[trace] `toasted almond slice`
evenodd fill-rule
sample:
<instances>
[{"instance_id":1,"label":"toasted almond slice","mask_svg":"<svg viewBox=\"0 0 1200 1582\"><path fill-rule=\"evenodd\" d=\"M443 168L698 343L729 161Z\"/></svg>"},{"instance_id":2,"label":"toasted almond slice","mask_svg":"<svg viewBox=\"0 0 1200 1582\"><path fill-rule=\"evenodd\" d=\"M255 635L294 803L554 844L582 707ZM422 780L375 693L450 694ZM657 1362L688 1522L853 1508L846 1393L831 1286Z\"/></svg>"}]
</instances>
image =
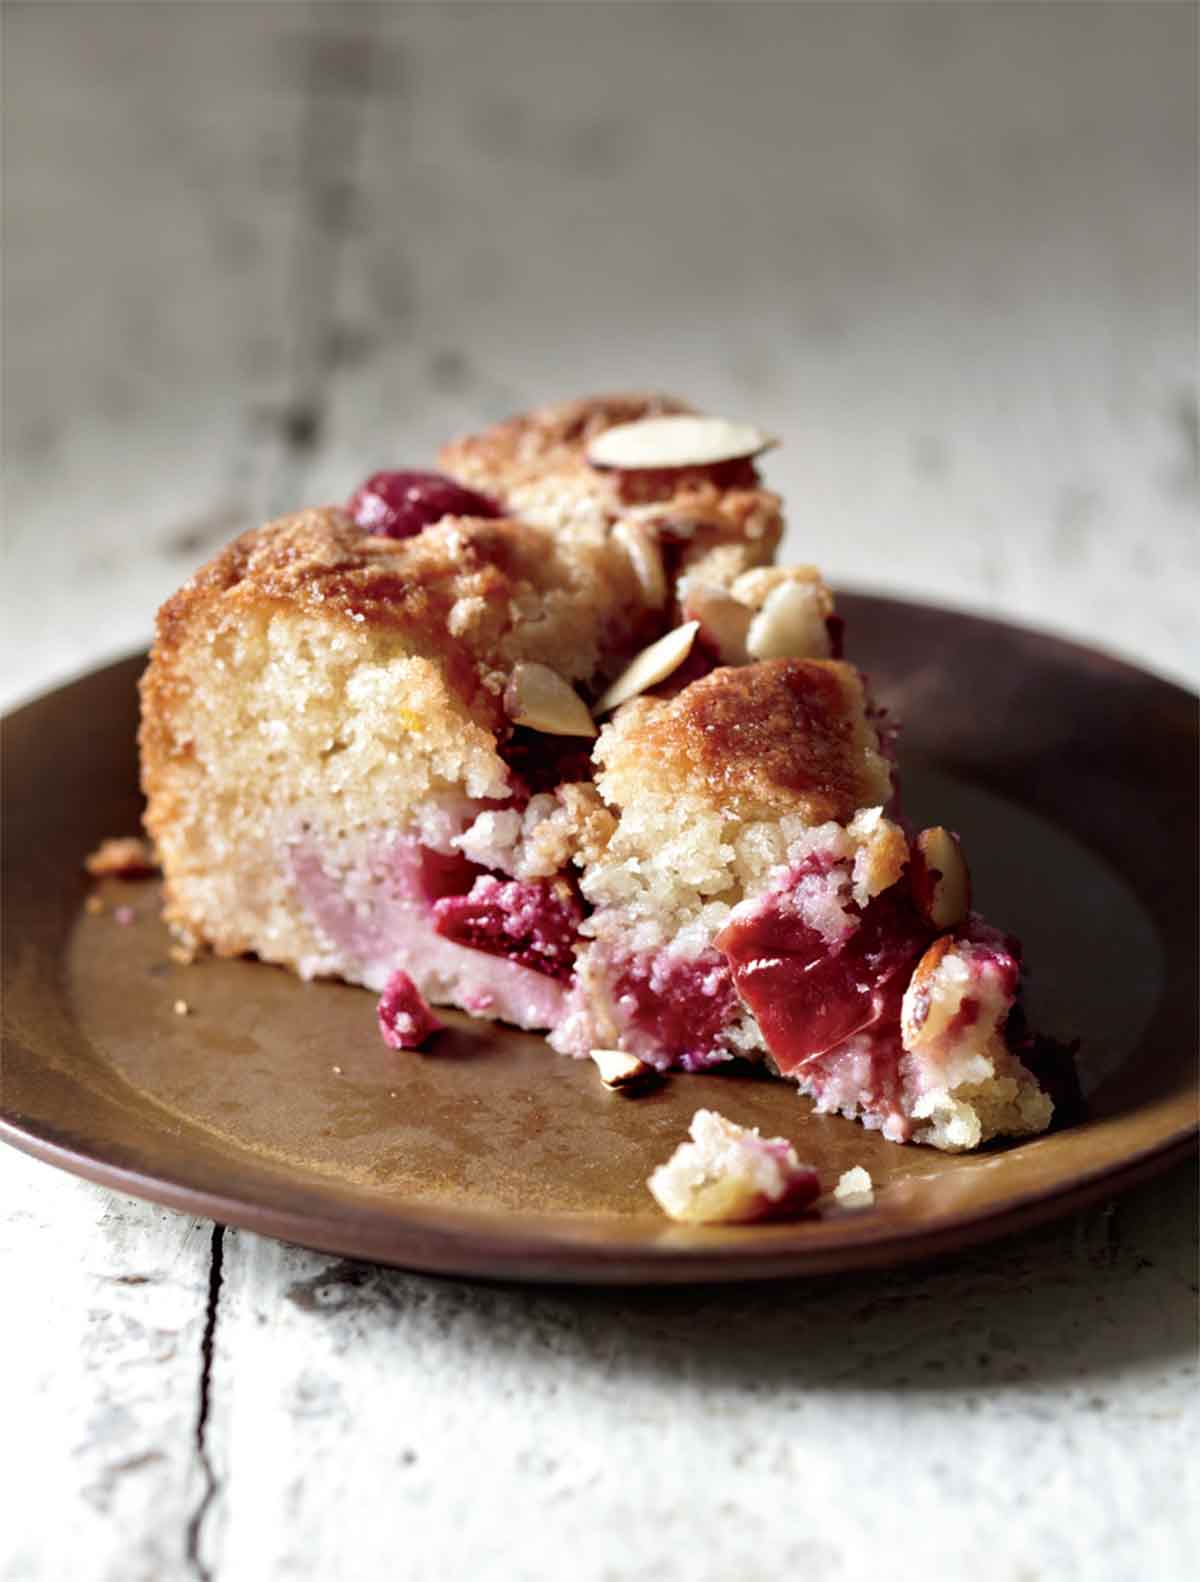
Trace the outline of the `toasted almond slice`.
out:
<instances>
[{"instance_id":1,"label":"toasted almond slice","mask_svg":"<svg viewBox=\"0 0 1200 1582\"><path fill-rule=\"evenodd\" d=\"M652 1066L619 1049L598 1049L590 1050L590 1056L597 1068L604 1085L614 1091L626 1091L646 1085L658 1075Z\"/></svg>"},{"instance_id":2,"label":"toasted almond slice","mask_svg":"<svg viewBox=\"0 0 1200 1582\"><path fill-rule=\"evenodd\" d=\"M748 658L746 640L753 613L749 608L723 589L710 585L689 583L683 596L682 612L686 619L696 619L700 624L700 632L717 650L722 663L732 665L745 664Z\"/></svg>"},{"instance_id":3,"label":"toasted almond slice","mask_svg":"<svg viewBox=\"0 0 1200 1582\"><path fill-rule=\"evenodd\" d=\"M966 918L970 903L970 882L968 869L957 837L944 827L938 826L921 831L915 840L912 864L912 887L918 908L933 926L941 930L954 929Z\"/></svg>"},{"instance_id":4,"label":"toasted almond slice","mask_svg":"<svg viewBox=\"0 0 1200 1582\"><path fill-rule=\"evenodd\" d=\"M692 620L674 629L639 653L603 694L596 706L596 713L604 713L633 698L672 674L689 655L700 622Z\"/></svg>"},{"instance_id":5,"label":"toasted almond slice","mask_svg":"<svg viewBox=\"0 0 1200 1582\"><path fill-rule=\"evenodd\" d=\"M597 469L654 470L714 465L724 462L755 457L779 442L756 427L719 418L675 415L647 418L612 427L594 438L588 445L587 460Z\"/></svg>"},{"instance_id":6,"label":"toasted almond slice","mask_svg":"<svg viewBox=\"0 0 1200 1582\"><path fill-rule=\"evenodd\" d=\"M749 657L758 660L785 658L824 658L830 655L830 641L822 604L820 585L807 579L778 583L767 593L761 609L749 625L746 642Z\"/></svg>"},{"instance_id":7,"label":"toasted almond slice","mask_svg":"<svg viewBox=\"0 0 1200 1582\"><path fill-rule=\"evenodd\" d=\"M616 523L612 531L612 539L618 543L628 556L648 604L656 609L666 602L667 590L666 574L656 533L647 523L626 519Z\"/></svg>"},{"instance_id":8,"label":"toasted almond slice","mask_svg":"<svg viewBox=\"0 0 1200 1582\"><path fill-rule=\"evenodd\" d=\"M944 934L933 942L918 961L902 998L901 1013L901 1029L904 1048L912 1052L926 1036L935 1041L944 1029L951 1014L958 1009L958 1001L954 999L948 1012L944 997L934 996L939 971L945 958L953 949L953 935Z\"/></svg>"},{"instance_id":9,"label":"toasted almond slice","mask_svg":"<svg viewBox=\"0 0 1200 1582\"><path fill-rule=\"evenodd\" d=\"M566 681L548 666L535 662L518 662L514 667L504 695L505 710L515 723L552 735L595 737L597 729L586 704Z\"/></svg>"}]
</instances>

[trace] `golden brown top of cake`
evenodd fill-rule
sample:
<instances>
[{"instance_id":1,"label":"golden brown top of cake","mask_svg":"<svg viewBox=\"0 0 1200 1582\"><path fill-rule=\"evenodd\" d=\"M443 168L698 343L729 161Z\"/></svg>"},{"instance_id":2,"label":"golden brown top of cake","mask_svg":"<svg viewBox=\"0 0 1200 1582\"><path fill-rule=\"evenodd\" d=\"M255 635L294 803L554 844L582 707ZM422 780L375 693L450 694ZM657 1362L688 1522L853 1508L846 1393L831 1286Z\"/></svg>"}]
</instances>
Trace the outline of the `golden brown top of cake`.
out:
<instances>
[{"instance_id":1,"label":"golden brown top of cake","mask_svg":"<svg viewBox=\"0 0 1200 1582\"><path fill-rule=\"evenodd\" d=\"M837 661L782 659L736 668L721 668L692 683L671 700L643 697L625 706L600 739L597 755L606 765L605 790L625 802L641 780L658 795L700 796L734 817L759 820L798 812L809 823L848 822L859 808L887 803L891 793L890 770L868 715L862 680L852 666Z\"/></svg>"},{"instance_id":2,"label":"golden brown top of cake","mask_svg":"<svg viewBox=\"0 0 1200 1582\"><path fill-rule=\"evenodd\" d=\"M494 496L519 515L566 531L582 523L631 519L644 524L664 550L671 573L702 570L705 579L726 585L744 569L769 561L782 535L782 520L779 497L763 488L753 459L738 459L707 466L627 469L596 469L588 460L588 444L609 428L644 418L695 412L689 404L666 394L634 393L605 395L544 406L448 444L438 456L441 469L467 487Z\"/></svg>"},{"instance_id":3,"label":"golden brown top of cake","mask_svg":"<svg viewBox=\"0 0 1200 1582\"><path fill-rule=\"evenodd\" d=\"M479 434L464 436L446 445L438 455L441 468L466 486L504 498L515 489L548 473L578 472L592 490L602 490L607 479L586 463L587 445L607 429L645 417L694 412L690 404L661 393L617 393L548 404L493 425Z\"/></svg>"},{"instance_id":4,"label":"golden brown top of cake","mask_svg":"<svg viewBox=\"0 0 1200 1582\"><path fill-rule=\"evenodd\" d=\"M407 540L368 536L339 509L306 510L242 535L184 585L160 611L157 650L164 659L197 624L215 629L255 605L300 608L399 636L410 651L438 661L453 689L468 702L498 716L498 695L517 660L541 661L574 683L607 674L644 641L654 617L629 556L602 531L562 536L543 526L511 520L446 518Z\"/></svg>"},{"instance_id":5,"label":"golden brown top of cake","mask_svg":"<svg viewBox=\"0 0 1200 1582\"><path fill-rule=\"evenodd\" d=\"M271 604L320 612L401 637L410 650L440 664L451 687L478 716L499 719L499 694L516 661L545 663L571 683L599 683L672 619L670 591L674 577L702 560L718 583L769 557L780 534L778 501L759 486L752 461L656 472L607 471L591 467L586 454L590 440L615 424L691 409L667 395L617 395L562 403L519 416L446 447L441 462L456 479L497 499L512 515L501 519L446 517L407 539L373 536L338 508L308 509L241 536L194 576L160 611L157 650L164 659L178 648L184 632L226 624L249 607ZM627 494L652 504L628 505Z\"/></svg>"}]
</instances>

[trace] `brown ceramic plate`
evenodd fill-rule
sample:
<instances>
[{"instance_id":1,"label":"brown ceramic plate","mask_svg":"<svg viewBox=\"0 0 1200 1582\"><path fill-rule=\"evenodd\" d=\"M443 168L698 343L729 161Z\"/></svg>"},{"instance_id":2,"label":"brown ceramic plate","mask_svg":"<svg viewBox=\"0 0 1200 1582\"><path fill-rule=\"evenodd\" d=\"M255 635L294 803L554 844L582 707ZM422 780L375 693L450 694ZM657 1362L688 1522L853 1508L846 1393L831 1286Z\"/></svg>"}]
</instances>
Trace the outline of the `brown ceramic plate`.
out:
<instances>
[{"instance_id":1,"label":"brown ceramic plate","mask_svg":"<svg viewBox=\"0 0 1200 1582\"><path fill-rule=\"evenodd\" d=\"M277 969L246 961L179 966L170 962L154 883L105 883L103 915L85 913L81 860L100 838L139 827L134 737L139 657L115 664L30 704L5 722L4 1137L49 1162L132 1194L323 1249L424 1270L520 1279L647 1282L774 1276L885 1264L955 1248L1062 1213L1160 1170L1195 1144L1197 702L1187 693L1106 656L990 621L862 596L842 599L859 660L906 722L903 754L909 812L957 826L965 835L982 910L1026 940L1034 1018L1048 1030L1083 1038L1089 1118L1064 1132L962 1158L891 1145L840 1118L817 1117L788 1085L750 1078L679 1076L640 1100L607 1094L588 1065L554 1057L538 1039L460 1018L431 1056L390 1053L376 1036L372 995L335 983L303 984ZM683 1230L660 1218L642 1184L702 1104L790 1139L830 1184L853 1163L867 1166L879 1189L871 1209L828 1208L796 1224Z\"/></svg>"}]
</instances>

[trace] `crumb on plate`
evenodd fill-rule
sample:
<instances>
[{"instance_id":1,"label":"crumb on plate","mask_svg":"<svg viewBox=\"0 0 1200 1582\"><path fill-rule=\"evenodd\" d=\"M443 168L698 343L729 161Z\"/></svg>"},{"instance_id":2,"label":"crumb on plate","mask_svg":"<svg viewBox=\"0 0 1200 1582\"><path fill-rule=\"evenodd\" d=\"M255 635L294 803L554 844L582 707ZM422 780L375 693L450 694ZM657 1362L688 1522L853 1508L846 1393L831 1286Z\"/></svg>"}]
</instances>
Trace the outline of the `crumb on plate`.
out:
<instances>
[{"instance_id":1,"label":"crumb on plate","mask_svg":"<svg viewBox=\"0 0 1200 1582\"><path fill-rule=\"evenodd\" d=\"M863 1204L871 1203L874 1199L874 1184L870 1174L863 1166L856 1166L841 1174L834 1190L834 1196L837 1200Z\"/></svg>"},{"instance_id":2,"label":"crumb on plate","mask_svg":"<svg viewBox=\"0 0 1200 1582\"><path fill-rule=\"evenodd\" d=\"M158 864L152 845L141 836L106 838L85 860L85 869L91 877L109 877L138 878L150 876L158 871Z\"/></svg>"},{"instance_id":3,"label":"crumb on plate","mask_svg":"<svg viewBox=\"0 0 1200 1582\"><path fill-rule=\"evenodd\" d=\"M791 1144L785 1138L762 1138L757 1129L743 1127L712 1110L696 1111L690 1126L691 1141L680 1144L671 1158L652 1173L646 1185L668 1218L694 1224L743 1223L797 1212L812 1203L821 1191L816 1171L800 1162Z\"/></svg>"}]
</instances>

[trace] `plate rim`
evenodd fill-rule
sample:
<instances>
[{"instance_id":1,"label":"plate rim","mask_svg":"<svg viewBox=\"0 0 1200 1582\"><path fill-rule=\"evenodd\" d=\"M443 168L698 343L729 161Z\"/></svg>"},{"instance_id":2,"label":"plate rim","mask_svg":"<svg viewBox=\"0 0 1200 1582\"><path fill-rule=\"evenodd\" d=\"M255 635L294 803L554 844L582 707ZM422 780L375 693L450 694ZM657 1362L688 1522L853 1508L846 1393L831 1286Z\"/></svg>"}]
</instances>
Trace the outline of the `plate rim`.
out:
<instances>
[{"instance_id":1,"label":"plate rim","mask_svg":"<svg viewBox=\"0 0 1200 1582\"><path fill-rule=\"evenodd\" d=\"M175 1179L169 1172L153 1175L96 1157L0 1114L0 1141L53 1167L131 1197L313 1250L412 1272L505 1282L587 1285L652 1285L718 1283L829 1275L927 1261L1042 1225L1149 1180L1200 1153L1198 1124L1184 1126L1118 1162L1098 1165L1048 1191L1032 1189L993 1208L948 1214L936 1223L826 1240L821 1246L803 1245L804 1219L796 1221L796 1241L774 1239L769 1246L754 1247L755 1226L720 1227L724 1237L732 1230L746 1241L722 1241L720 1248L652 1243L590 1246L556 1233L555 1227L588 1223L587 1215L546 1217L517 1235L492 1216L424 1208L396 1217L374 1209L359 1217L309 1214L250 1203ZM356 1224L380 1228L381 1240L360 1236L354 1249ZM408 1237L420 1242L419 1262L404 1255ZM388 1253L386 1229L398 1230L397 1245ZM327 1240L324 1226L339 1227ZM504 1269L497 1273L495 1259L504 1258Z\"/></svg>"}]
</instances>

